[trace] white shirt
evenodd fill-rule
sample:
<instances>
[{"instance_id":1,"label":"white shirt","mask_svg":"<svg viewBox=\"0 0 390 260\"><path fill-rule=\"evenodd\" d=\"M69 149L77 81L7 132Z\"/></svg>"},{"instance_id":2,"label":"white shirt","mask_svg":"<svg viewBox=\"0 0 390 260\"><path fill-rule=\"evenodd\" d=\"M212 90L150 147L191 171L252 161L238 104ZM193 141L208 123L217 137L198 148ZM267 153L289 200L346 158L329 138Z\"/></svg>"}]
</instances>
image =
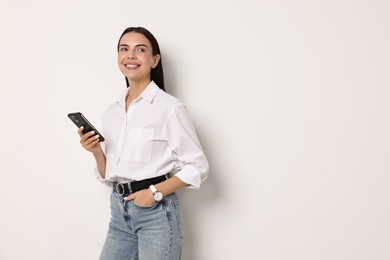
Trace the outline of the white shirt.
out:
<instances>
[{"instance_id":1,"label":"white shirt","mask_svg":"<svg viewBox=\"0 0 390 260\"><path fill-rule=\"evenodd\" d=\"M121 182L133 180L141 180L155 177L170 173L176 176L193 188L199 188L201 183L207 178L209 166L206 158L184 104L178 99L163 91L152 81L139 97L130 104L126 114L126 99L129 89L122 93L119 99L107 108L102 117L102 134L106 139L102 146L106 157L106 175L104 181L117 181Z\"/></svg>"}]
</instances>

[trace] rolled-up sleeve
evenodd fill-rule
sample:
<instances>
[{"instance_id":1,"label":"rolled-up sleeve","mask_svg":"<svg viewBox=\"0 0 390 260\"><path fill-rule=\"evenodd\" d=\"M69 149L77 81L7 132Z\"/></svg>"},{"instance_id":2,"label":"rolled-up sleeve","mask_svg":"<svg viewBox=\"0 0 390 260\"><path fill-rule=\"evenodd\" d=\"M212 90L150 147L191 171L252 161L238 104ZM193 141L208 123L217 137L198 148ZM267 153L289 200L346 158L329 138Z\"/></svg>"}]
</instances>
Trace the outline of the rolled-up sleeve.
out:
<instances>
[{"instance_id":1,"label":"rolled-up sleeve","mask_svg":"<svg viewBox=\"0 0 390 260\"><path fill-rule=\"evenodd\" d=\"M180 103L173 109L169 115L163 131L163 134L172 150L176 158L175 164L179 171L174 175L190 186L187 187L198 189L203 181L207 179L209 171L209 164L198 138L194 127L190 119L184 104Z\"/></svg>"}]
</instances>

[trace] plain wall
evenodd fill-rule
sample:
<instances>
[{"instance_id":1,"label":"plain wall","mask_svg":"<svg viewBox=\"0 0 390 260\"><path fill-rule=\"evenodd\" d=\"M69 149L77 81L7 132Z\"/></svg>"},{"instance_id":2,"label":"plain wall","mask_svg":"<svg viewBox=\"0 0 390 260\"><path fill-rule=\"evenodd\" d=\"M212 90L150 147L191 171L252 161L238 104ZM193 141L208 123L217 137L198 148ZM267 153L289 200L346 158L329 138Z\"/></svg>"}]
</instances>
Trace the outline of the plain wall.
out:
<instances>
[{"instance_id":1,"label":"plain wall","mask_svg":"<svg viewBox=\"0 0 390 260\"><path fill-rule=\"evenodd\" d=\"M97 259L104 241L109 219L109 188L95 181L93 157L81 148L75 127L65 115L70 112L82 111L95 125L100 126L100 117L104 110L125 89L124 80L116 64L116 43L123 30L130 26L143 26L151 30L160 43L168 92L180 98L187 106L210 163L210 176L200 190L186 190L179 192L186 224L183 260L261 259L274 260L342 260L390 259L389 243L390 225L390 159L390 101L390 1L378 0L349 1L345 0L290 0L194 1L97 1L1 0L0 5L0 114L1 118L0 229L0 259L78 260Z\"/></svg>"}]
</instances>

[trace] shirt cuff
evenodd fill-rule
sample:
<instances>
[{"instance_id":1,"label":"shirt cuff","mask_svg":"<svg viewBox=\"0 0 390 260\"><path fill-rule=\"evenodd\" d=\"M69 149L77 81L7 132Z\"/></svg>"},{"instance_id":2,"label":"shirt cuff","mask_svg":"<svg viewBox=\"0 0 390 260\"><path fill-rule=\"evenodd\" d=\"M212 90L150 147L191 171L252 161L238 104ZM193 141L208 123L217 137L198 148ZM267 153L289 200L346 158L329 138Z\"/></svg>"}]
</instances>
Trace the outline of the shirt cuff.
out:
<instances>
[{"instance_id":1,"label":"shirt cuff","mask_svg":"<svg viewBox=\"0 0 390 260\"><path fill-rule=\"evenodd\" d=\"M201 171L198 167L193 167L187 166L175 174L175 176L185 183L188 184L187 188L195 189L199 189L203 181L207 179L208 171L206 170Z\"/></svg>"},{"instance_id":2,"label":"shirt cuff","mask_svg":"<svg viewBox=\"0 0 390 260\"><path fill-rule=\"evenodd\" d=\"M94 171L95 175L98 181L99 181L104 184L108 186L111 186L111 182L106 180L107 179L102 178L102 176L101 176L99 171L98 170L96 166L94 169Z\"/></svg>"}]
</instances>

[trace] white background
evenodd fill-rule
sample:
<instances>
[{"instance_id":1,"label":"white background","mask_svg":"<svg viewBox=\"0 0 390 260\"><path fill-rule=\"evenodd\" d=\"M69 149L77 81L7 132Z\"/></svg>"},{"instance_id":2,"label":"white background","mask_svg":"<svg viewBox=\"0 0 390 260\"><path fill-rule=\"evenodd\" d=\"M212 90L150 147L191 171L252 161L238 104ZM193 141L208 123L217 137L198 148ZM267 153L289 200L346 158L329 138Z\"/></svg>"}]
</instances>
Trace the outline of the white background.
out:
<instances>
[{"instance_id":1,"label":"white background","mask_svg":"<svg viewBox=\"0 0 390 260\"><path fill-rule=\"evenodd\" d=\"M185 220L184 260L260 259L275 260L337 260L390 259L389 243L390 225L390 159L389 115L390 103L390 2L386 0L301 0L181 1L177 0L155 1L98 1L0 0L0 114L1 118L0 231L0 259L78 260L97 259L105 237L109 219L109 189L95 180L93 156L81 149L75 127L65 115L70 112L81 111L98 127L102 112L125 87L124 80L116 64L116 43L123 30L129 26L143 26L151 30L160 43L168 92L178 97L186 103L211 165L209 178L199 190L185 190L180 192Z\"/></svg>"}]
</instances>

